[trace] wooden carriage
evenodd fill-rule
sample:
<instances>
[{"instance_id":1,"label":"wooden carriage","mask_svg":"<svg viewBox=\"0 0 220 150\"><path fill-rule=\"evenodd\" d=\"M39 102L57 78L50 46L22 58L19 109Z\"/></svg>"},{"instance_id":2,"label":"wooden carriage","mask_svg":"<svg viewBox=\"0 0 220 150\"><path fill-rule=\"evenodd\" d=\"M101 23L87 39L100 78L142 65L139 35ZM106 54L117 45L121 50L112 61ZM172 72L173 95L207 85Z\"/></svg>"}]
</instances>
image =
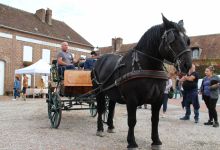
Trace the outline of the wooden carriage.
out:
<instances>
[{"instance_id":1,"label":"wooden carriage","mask_svg":"<svg viewBox=\"0 0 220 150\"><path fill-rule=\"evenodd\" d=\"M95 117L97 113L96 107L96 101L94 93L91 92L92 90L91 71L81 70L65 70L63 78L62 76L58 74L57 65L56 61L52 61L51 74L51 80L49 84L48 93L47 104L48 102L48 116L50 120L52 129L53 128L58 128L61 120L62 112L64 110L89 110L92 117ZM108 112L106 112L103 116L103 122L106 122Z\"/></svg>"}]
</instances>

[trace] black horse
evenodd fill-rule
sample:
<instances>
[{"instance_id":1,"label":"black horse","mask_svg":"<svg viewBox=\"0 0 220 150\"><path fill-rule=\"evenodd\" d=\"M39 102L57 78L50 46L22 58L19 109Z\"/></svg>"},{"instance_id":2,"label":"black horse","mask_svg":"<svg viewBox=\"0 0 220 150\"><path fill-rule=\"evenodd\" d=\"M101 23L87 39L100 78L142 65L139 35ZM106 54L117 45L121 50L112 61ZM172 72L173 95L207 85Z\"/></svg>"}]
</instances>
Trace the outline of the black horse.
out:
<instances>
[{"instance_id":1,"label":"black horse","mask_svg":"<svg viewBox=\"0 0 220 150\"><path fill-rule=\"evenodd\" d=\"M97 127L97 136L103 136L103 128L102 115L105 110L105 96L109 96L109 113L107 122L108 128L108 132L113 132L114 127L113 122L114 110L116 102L126 104L128 116L128 124L129 128L127 138L128 148L134 148L138 147L135 140L134 129L136 122L136 112L137 106L144 104L152 104L152 115L151 119L152 123L152 132L151 137L153 142L152 145L161 145L162 143L159 138L158 129L159 113L162 103L162 98L165 88L167 78L167 74L164 70L163 61L166 60L173 63L177 70L183 73L187 73L192 64L191 56L191 52L189 48L189 44L190 42L188 37L185 33L182 20L177 23L169 21L162 15L163 20L162 24L151 27L142 37L135 47L122 57L122 56L114 54L107 54L102 56L97 61L92 72L93 85L96 89L97 108L98 112Z\"/></svg>"}]
</instances>

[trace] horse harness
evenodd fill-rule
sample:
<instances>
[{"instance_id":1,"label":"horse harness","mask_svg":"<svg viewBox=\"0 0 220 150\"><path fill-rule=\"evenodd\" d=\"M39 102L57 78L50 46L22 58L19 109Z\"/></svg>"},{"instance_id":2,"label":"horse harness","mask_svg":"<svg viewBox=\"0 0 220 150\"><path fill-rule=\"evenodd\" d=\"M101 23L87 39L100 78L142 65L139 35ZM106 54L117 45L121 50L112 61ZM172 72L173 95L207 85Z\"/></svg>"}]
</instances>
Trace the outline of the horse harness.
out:
<instances>
[{"instance_id":1,"label":"horse harness","mask_svg":"<svg viewBox=\"0 0 220 150\"><path fill-rule=\"evenodd\" d=\"M153 70L143 70L139 62L138 52L141 52L136 50L132 50L132 71L125 74L115 80L115 82L108 86L104 88L103 87L109 80L116 71L125 66L126 65L122 63L123 56L120 56L111 74L101 83L97 80L96 73L95 75L94 70L92 71L94 76L93 81L94 82L99 86L95 91L99 90L98 93L100 93L108 90L114 87L117 87L131 80L139 78L153 78L158 79L169 80L165 71ZM137 67L135 67L137 64L138 68L139 69L134 69Z\"/></svg>"}]
</instances>

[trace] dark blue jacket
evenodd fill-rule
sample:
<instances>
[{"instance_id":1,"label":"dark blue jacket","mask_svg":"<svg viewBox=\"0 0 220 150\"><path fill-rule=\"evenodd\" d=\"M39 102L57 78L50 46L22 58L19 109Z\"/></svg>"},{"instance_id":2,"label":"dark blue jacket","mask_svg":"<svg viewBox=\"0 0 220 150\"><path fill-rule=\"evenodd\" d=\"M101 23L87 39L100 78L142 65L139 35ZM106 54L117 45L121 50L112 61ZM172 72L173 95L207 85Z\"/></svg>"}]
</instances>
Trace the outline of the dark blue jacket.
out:
<instances>
[{"instance_id":1,"label":"dark blue jacket","mask_svg":"<svg viewBox=\"0 0 220 150\"><path fill-rule=\"evenodd\" d=\"M92 68L93 68L95 63L97 59L90 58L86 59L86 60L84 64L84 69L87 70L92 70Z\"/></svg>"}]
</instances>

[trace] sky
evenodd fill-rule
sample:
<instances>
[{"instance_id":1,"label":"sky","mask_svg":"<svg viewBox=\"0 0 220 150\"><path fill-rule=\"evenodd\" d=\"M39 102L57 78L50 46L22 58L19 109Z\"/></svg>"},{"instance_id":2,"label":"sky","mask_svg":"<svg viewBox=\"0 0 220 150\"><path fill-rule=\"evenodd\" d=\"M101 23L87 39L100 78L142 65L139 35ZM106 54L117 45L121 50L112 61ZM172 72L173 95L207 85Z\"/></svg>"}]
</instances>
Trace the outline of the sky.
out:
<instances>
[{"instance_id":1,"label":"sky","mask_svg":"<svg viewBox=\"0 0 220 150\"><path fill-rule=\"evenodd\" d=\"M123 44L134 43L138 42L142 35L152 26L163 23L161 13L169 20L176 22L183 19L184 21L184 25L189 36L212 34L220 33L220 11L219 7L220 1L218 0L171 0L0 0L0 3L5 4L20 9L33 13L38 9L42 8L46 9L48 8L52 9L52 17L57 20L63 21L83 37L95 47L111 46L111 38L120 37L123 39Z\"/></svg>"}]
</instances>

